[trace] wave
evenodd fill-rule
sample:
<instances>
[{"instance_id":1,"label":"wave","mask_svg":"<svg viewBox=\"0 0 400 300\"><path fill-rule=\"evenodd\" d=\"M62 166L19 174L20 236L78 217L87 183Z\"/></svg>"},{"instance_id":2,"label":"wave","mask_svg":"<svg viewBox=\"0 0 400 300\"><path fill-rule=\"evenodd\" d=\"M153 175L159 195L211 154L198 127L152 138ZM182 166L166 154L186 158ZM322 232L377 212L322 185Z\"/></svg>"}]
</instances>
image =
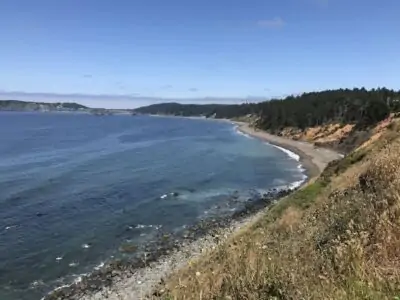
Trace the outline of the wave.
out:
<instances>
[{"instance_id":1,"label":"wave","mask_svg":"<svg viewBox=\"0 0 400 300\"><path fill-rule=\"evenodd\" d=\"M291 190L297 189L299 187L308 179L308 175L307 177L304 173L302 179L291 183L291 184L288 185L288 188Z\"/></svg>"},{"instance_id":2,"label":"wave","mask_svg":"<svg viewBox=\"0 0 400 300\"><path fill-rule=\"evenodd\" d=\"M254 139L255 138L250 135L245 133L239 129L239 126L235 126L234 129L235 133L243 136L250 139Z\"/></svg>"},{"instance_id":3,"label":"wave","mask_svg":"<svg viewBox=\"0 0 400 300\"><path fill-rule=\"evenodd\" d=\"M301 164L300 163L297 167L297 169L299 169L301 173L302 171L302 173L306 171L306 169L302 167L304 166Z\"/></svg>"},{"instance_id":4,"label":"wave","mask_svg":"<svg viewBox=\"0 0 400 300\"><path fill-rule=\"evenodd\" d=\"M300 156L297 154L287 149L273 144L267 143L267 144L272 146L284 152L285 153L291 158L297 161L300 161Z\"/></svg>"}]
</instances>

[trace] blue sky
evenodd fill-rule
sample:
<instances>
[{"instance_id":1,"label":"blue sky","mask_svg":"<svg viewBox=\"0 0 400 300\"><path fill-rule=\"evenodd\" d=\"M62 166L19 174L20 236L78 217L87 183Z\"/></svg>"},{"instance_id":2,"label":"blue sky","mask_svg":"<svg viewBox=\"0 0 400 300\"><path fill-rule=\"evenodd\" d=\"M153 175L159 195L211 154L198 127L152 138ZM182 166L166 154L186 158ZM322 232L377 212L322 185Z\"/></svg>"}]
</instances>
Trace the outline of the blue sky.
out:
<instances>
[{"instance_id":1,"label":"blue sky","mask_svg":"<svg viewBox=\"0 0 400 300\"><path fill-rule=\"evenodd\" d=\"M362 86L369 88L381 86L398 89L400 84L400 0L377 0L212 0L113 0L1 0L0 5L0 97L25 97L52 99L72 94L70 98L95 106L118 107L134 107L160 98L183 99L201 102L204 97L242 98L251 97L279 97L289 94L332 88Z\"/></svg>"}]
</instances>

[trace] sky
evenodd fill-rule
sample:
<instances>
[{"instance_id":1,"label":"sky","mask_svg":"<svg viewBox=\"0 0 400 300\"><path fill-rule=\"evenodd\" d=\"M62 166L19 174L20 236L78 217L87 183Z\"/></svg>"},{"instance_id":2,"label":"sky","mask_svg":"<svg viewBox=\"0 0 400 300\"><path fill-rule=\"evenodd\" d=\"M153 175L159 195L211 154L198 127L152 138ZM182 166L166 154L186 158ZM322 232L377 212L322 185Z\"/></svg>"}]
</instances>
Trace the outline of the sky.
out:
<instances>
[{"instance_id":1,"label":"sky","mask_svg":"<svg viewBox=\"0 0 400 300\"><path fill-rule=\"evenodd\" d=\"M372 88L382 86L395 89L400 89L400 1L394 0L164 0L0 0L0 98L51 101L59 99L76 100L91 106L130 108L171 98L183 102L218 102L239 102L243 99L265 99L325 89L361 87Z\"/></svg>"}]
</instances>

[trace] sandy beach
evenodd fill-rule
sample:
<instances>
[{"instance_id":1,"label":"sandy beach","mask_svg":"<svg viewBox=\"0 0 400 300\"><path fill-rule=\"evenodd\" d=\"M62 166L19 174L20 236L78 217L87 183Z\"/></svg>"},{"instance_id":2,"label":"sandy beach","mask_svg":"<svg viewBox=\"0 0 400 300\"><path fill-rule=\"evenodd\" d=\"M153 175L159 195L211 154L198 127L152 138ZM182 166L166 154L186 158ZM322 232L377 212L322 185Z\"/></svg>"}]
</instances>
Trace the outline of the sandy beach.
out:
<instances>
[{"instance_id":1,"label":"sandy beach","mask_svg":"<svg viewBox=\"0 0 400 300\"><path fill-rule=\"evenodd\" d=\"M301 162L307 171L307 175L311 178L316 176L323 171L327 164L333 160L338 159L342 157L338 152L324 148L319 148L314 146L313 144L301 141L297 141L273 135L261 130L257 130L250 126L246 123L238 122L233 122L239 126L238 129L242 132L249 135L260 139L271 144L287 149L299 155Z\"/></svg>"},{"instance_id":2,"label":"sandy beach","mask_svg":"<svg viewBox=\"0 0 400 300\"><path fill-rule=\"evenodd\" d=\"M194 241L190 241L183 243L179 250L172 251L169 255L161 257L159 260L150 263L143 268L137 269L126 274L117 271L113 277L111 285L104 286L95 292L81 291L82 293L70 295L59 299L69 299L98 300L103 299L120 300L153 299L152 294L162 281L173 272L189 264L192 260L209 251L211 251L242 228L251 224L264 214L266 207L262 210L237 220L232 220L228 227L221 228L209 234ZM291 140L269 134L263 131L255 130L245 123L235 122L241 132L260 139L264 141L289 150L299 155L301 163L306 170L309 179L320 174L330 161L340 158L341 155L331 150L315 147L309 143Z\"/></svg>"}]
</instances>

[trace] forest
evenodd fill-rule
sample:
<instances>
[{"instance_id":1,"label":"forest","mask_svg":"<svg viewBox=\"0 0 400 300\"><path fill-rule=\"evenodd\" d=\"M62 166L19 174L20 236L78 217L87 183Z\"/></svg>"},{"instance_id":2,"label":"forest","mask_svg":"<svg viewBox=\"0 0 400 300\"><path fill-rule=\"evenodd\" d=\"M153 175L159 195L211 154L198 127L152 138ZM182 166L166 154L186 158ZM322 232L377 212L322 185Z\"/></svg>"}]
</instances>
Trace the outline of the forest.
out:
<instances>
[{"instance_id":1,"label":"forest","mask_svg":"<svg viewBox=\"0 0 400 300\"><path fill-rule=\"evenodd\" d=\"M156 104L136 109L137 113L167 115L190 116L199 116L230 119L250 115L256 120L256 126L262 129L275 130L286 127L293 127L303 129L308 127L326 124L331 122L355 124L360 127L366 127L384 119L392 112L400 112L400 91L396 91L385 88L381 88L368 90L364 88L355 88L353 89L340 89L306 93L295 96L289 96L283 99L273 99L257 103L228 105L212 104L190 104L168 103Z\"/></svg>"},{"instance_id":2,"label":"forest","mask_svg":"<svg viewBox=\"0 0 400 300\"><path fill-rule=\"evenodd\" d=\"M50 111L74 111L83 109L87 109L87 107L76 103L69 103L71 102L63 103L55 103L35 102L31 102L15 100L0 100L0 111L43 111L41 110Z\"/></svg>"}]
</instances>

